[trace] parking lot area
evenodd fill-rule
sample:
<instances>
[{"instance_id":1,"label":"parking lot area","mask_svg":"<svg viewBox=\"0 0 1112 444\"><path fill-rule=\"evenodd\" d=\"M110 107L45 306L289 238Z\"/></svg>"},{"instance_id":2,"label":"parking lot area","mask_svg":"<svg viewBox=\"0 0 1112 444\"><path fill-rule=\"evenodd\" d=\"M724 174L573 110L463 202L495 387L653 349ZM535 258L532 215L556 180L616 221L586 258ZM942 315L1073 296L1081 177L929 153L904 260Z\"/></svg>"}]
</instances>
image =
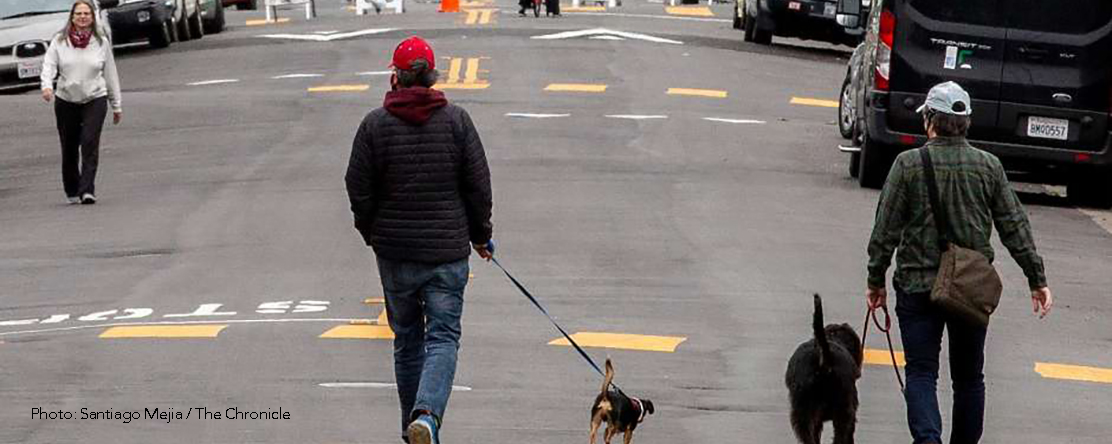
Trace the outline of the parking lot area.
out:
<instances>
[{"instance_id":1,"label":"parking lot area","mask_svg":"<svg viewBox=\"0 0 1112 444\"><path fill-rule=\"evenodd\" d=\"M791 1L786 19L751 4L640 0L562 3L559 16L520 14L516 0L466 0L456 10L425 0L358 13L357 2L316 0L312 19L300 5L284 5L269 21L264 0L253 2L125 2L103 10L106 33L119 37L115 48L123 121L113 126L110 108L101 138L95 205L68 205L54 104L44 102L38 76L44 55L15 56L26 41L47 41L65 25L70 0L41 37L13 37L11 25L47 14L0 19L0 72L0 315L0 442L400 443L391 331L375 256L354 228L344 179L358 126L391 89L392 55L399 41L416 34L427 39L436 53L437 89L469 112L482 140L491 175L496 256L598 362L611 358L622 390L652 399L657 411L637 428L637 444L715 442L794 444L784 373L796 345L812 337L813 294L823 295L825 322L863 325L870 236L884 179L897 153L926 142L918 113L928 91L904 79L956 79L972 85L973 140L1005 159L1057 300L1046 320L1032 315L1028 280L996 234L991 238L1005 290L986 338L987 401L984 442L1106 444L1112 434L1112 214L1101 196L1112 195L1112 175L1102 162L1109 149L1108 75L1071 90L1048 86L1020 99L1006 97L1016 77L974 78L989 64L1000 73L1015 43L993 43L995 50L966 47L963 37L887 42L892 62L883 67L884 25L849 33L835 21L837 2ZM493 263L471 256L456 384L440 436L443 443L529 442L543 444L586 442L599 376ZM856 442L909 442L906 410L883 336L872 331L865 346ZM1090 52L1024 43L1026 49L1076 53L1076 59L1026 60L1035 80L1047 78L1038 67L1109 66ZM885 20L899 37L913 26L901 12L924 0L896 0L891 13L862 11L860 21ZM945 362L939 399L948 422L952 400ZM892 289L894 357L904 360ZM0 11L26 4L0 0ZM913 60L932 63L913 75Z\"/></svg>"}]
</instances>

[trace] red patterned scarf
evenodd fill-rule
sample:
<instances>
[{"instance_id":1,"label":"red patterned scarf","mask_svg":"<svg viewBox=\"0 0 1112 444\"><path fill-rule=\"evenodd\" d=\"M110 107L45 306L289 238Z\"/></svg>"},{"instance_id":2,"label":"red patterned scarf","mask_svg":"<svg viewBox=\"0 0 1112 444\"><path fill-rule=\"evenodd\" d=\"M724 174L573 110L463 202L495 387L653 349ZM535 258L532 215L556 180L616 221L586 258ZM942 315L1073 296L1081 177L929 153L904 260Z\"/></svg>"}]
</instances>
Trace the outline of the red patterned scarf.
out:
<instances>
[{"instance_id":1,"label":"red patterned scarf","mask_svg":"<svg viewBox=\"0 0 1112 444\"><path fill-rule=\"evenodd\" d=\"M75 27L70 27L70 29L68 37L71 45L77 48L86 48L92 37L93 33L91 29L85 30L79 30Z\"/></svg>"}]
</instances>

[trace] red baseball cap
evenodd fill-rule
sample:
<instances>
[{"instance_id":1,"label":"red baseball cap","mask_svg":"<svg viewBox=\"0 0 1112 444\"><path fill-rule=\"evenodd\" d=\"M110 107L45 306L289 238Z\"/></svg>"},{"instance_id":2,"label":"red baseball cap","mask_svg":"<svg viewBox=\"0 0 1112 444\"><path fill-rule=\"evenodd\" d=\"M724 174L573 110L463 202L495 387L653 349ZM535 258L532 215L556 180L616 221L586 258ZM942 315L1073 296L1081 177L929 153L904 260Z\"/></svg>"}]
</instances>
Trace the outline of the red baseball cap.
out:
<instances>
[{"instance_id":1,"label":"red baseball cap","mask_svg":"<svg viewBox=\"0 0 1112 444\"><path fill-rule=\"evenodd\" d=\"M411 63L418 59L423 59L429 63L429 69L435 69L435 56L432 48L425 40L418 36L414 36L400 42L394 51L392 62L390 66L405 70L411 69Z\"/></svg>"}]
</instances>

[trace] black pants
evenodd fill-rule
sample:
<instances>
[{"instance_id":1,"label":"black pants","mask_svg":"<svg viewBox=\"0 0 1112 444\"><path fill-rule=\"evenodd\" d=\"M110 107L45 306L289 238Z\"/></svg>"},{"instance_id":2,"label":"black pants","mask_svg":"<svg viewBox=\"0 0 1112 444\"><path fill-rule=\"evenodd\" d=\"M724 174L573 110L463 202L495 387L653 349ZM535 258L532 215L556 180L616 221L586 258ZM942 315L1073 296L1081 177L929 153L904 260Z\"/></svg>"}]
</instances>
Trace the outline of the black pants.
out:
<instances>
[{"instance_id":1,"label":"black pants","mask_svg":"<svg viewBox=\"0 0 1112 444\"><path fill-rule=\"evenodd\" d=\"M908 293L898 292L896 309L906 358L907 387L905 395L909 427L915 444L941 444L943 426L937 398L937 383L940 365L939 358L944 330L948 331L949 343L950 374L953 384L953 400L951 444L977 444L982 436L985 410L984 355L987 328L969 325L953 319L930 303L930 293Z\"/></svg>"},{"instance_id":2,"label":"black pants","mask_svg":"<svg viewBox=\"0 0 1112 444\"><path fill-rule=\"evenodd\" d=\"M107 98L102 97L83 104L75 104L56 98L55 103L55 114L62 151L62 172L64 189L67 197L79 197L85 194L95 194L95 181L98 164L100 138L107 111Z\"/></svg>"}]
</instances>

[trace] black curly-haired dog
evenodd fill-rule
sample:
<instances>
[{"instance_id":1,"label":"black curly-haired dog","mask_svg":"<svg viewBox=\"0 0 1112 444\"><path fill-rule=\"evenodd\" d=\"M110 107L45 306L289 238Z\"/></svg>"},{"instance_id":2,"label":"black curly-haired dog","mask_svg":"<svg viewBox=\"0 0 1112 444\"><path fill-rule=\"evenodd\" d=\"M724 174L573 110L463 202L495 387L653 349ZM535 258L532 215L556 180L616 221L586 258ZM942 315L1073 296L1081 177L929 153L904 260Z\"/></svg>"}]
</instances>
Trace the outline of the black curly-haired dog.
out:
<instances>
[{"instance_id":1,"label":"black curly-haired dog","mask_svg":"<svg viewBox=\"0 0 1112 444\"><path fill-rule=\"evenodd\" d=\"M834 444L853 444L857 409L859 405L856 382L860 378L863 355L862 342L852 327L847 324L832 324L824 327L821 298L815 293L813 322L814 338L799 345L789 362L785 379L791 402L791 425L798 439L802 444L819 444L824 421L832 421L835 429Z\"/></svg>"}]
</instances>

